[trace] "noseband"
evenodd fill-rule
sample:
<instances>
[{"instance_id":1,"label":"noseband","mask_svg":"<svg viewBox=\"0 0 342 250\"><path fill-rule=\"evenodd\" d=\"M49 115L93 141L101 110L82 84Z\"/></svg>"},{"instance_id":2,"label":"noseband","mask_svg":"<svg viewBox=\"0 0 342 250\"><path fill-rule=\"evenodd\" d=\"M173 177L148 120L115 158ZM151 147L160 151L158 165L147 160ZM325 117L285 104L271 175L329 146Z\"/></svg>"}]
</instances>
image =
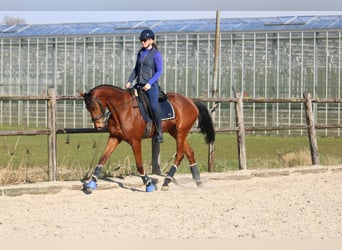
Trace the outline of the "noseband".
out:
<instances>
[{"instance_id":1,"label":"noseband","mask_svg":"<svg viewBox=\"0 0 342 250\"><path fill-rule=\"evenodd\" d=\"M100 108L102 113L102 115L100 115L91 119L91 120L93 123L100 119L104 118L104 123L108 123L107 122L111 114L111 112L110 111L106 112L106 111L102 104L96 96L93 99L96 101Z\"/></svg>"},{"instance_id":2,"label":"noseband","mask_svg":"<svg viewBox=\"0 0 342 250\"><path fill-rule=\"evenodd\" d=\"M94 96L92 99L96 101L96 102L99 106L101 110L102 114L102 115L97 116L91 119L91 120L93 123L102 118L104 118L104 122L105 124L107 123L109 118L112 114L113 112L118 111L124 108L125 108L126 105L131 103L132 100L130 100L120 105L119 107L115 108L111 103L109 100L107 100L109 103L113 110L111 112L108 107L108 109L107 113L105 108L97 97L98 96ZM87 99L90 100L91 98Z\"/></svg>"}]
</instances>

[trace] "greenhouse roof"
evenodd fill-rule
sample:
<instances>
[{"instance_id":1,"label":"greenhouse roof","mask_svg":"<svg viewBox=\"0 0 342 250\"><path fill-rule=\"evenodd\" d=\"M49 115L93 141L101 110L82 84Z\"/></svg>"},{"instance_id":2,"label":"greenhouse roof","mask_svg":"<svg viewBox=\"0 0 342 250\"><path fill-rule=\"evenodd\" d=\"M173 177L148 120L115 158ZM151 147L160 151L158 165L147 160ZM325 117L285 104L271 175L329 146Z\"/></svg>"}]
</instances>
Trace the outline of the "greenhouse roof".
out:
<instances>
[{"instance_id":1,"label":"greenhouse roof","mask_svg":"<svg viewBox=\"0 0 342 250\"><path fill-rule=\"evenodd\" d=\"M216 23L216 19L195 19L191 20L160 20L116 22L84 23L52 24L32 24L10 25L0 25L0 37L34 37L57 36L78 36L101 35L130 34L137 34L143 29L149 28L158 33L206 33L215 32ZM337 15L323 16L312 15L314 16L293 16L271 17L247 18L220 18L220 32L226 32L268 31L287 31L324 30L342 30L342 16Z\"/></svg>"}]
</instances>

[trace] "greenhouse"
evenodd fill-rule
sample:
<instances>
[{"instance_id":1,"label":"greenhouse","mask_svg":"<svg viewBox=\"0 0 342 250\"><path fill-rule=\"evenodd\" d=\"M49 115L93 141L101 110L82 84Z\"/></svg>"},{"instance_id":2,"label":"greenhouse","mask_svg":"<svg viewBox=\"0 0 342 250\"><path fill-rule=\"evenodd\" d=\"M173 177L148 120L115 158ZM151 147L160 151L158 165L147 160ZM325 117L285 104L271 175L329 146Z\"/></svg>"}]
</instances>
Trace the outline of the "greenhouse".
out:
<instances>
[{"instance_id":1,"label":"greenhouse","mask_svg":"<svg viewBox=\"0 0 342 250\"><path fill-rule=\"evenodd\" d=\"M150 28L156 33L156 40L164 60L164 72L160 81L163 91L182 93L190 97L212 97L216 19L199 19L197 20L166 20L94 23L49 24L33 25L28 24L0 26L0 95L44 96L48 88L53 87L59 96L78 96L80 91L89 89L100 84L110 84L123 87L133 67L140 44L138 37L142 29ZM309 92L314 99L341 99L342 39L342 16L286 16L282 17L247 18L220 18L220 40L217 91L220 98L234 97L234 90L242 92L245 98L302 98L304 92ZM306 124L304 110L301 103L273 103L261 104L245 103L245 127L286 127ZM11 126L46 127L46 103L42 101L1 101L0 124ZM80 101L62 101L58 106L58 128L91 127L89 115ZM341 103L315 103L314 108L316 123L322 125L341 125ZM216 128L235 128L234 103L221 103L216 110L215 123ZM318 134L328 136L340 136L341 128L319 130ZM263 131L262 134L303 134L305 130L289 130L282 131Z\"/></svg>"}]
</instances>

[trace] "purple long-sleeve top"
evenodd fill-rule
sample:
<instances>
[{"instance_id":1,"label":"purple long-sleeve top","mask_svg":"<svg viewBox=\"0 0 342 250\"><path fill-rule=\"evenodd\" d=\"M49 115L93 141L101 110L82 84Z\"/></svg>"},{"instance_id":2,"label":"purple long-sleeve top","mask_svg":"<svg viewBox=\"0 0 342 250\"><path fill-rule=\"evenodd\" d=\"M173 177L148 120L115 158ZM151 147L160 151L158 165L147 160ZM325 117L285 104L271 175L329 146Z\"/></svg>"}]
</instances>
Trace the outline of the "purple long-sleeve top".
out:
<instances>
[{"instance_id":1,"label":"purple long-sleeve top","mask_svg":"<svg viewBox=\"0 0 342 250\"><path fill-rule=\"evenodd\" d=\"M148 83L152 86L158 84L158 80L163 72L163 66L162 55L157 49L153 48L149 50L145 49L140 50L137 56L136 64L129 78L128 82L133 82L137 77L137 84L142 86Z\"/></svg>"}]
</instances>

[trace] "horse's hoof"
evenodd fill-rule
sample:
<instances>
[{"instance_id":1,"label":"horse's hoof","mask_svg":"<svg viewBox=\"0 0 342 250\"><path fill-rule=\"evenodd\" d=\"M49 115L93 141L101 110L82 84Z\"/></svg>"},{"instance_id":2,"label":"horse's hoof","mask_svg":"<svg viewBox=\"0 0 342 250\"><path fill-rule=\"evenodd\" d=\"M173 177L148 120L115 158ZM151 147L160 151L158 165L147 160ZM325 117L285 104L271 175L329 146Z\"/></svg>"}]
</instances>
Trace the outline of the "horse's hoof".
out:
<instances>
[{"instance_id":1,"label":"horse's hoof","mask_svg":"<svg viewBox=\"0 0 342 250\"><path fill-rule=\"evenodd\" d=\"M146 185L146 192L152 192L157 190L157 188L153 183L149 183L151 184Z\"/></svg>"},{"instance_id":2,"label":"horse's hoof","mask_svg":"<svg viewBox=\"0 0 342 250\"><path fill-rule=\"evenodd\" d=\"M82 191L86 194L91 194L93 190L94 189L89 188L85 188L85 186Z\"/></svg>"},{"instance_id":3,"label":"horse's hoof","mask_svg":"<svg viewBox=\"0 0 342 250\"><path fill-rule=\"evenodd\" d=\"M151 181L153 185L156 185L157 184L159 180L156 178L151 178Z\"/></svg>"},{"instance_id":4,"label":"horse's hoof","mask_svg":"<svg viewBox=\"0 0 342 250\"><path fill-rule=\"evenodd\" d=\"M169 189L169 183L171 183L172 179L167 177L166 177L162 186L161 190L164 191L168 191Z\"/></svg>"},{"instance_id":5,"label":"horse's hoof","mask_svg":"<svg viewBox=\"0 0 342 250\"><path fill-rule=\"evenodd\" d=\"M196 184L198 188L203 188L203 183L201 181L197 181Z\"/></svg>"}]
</instances>

